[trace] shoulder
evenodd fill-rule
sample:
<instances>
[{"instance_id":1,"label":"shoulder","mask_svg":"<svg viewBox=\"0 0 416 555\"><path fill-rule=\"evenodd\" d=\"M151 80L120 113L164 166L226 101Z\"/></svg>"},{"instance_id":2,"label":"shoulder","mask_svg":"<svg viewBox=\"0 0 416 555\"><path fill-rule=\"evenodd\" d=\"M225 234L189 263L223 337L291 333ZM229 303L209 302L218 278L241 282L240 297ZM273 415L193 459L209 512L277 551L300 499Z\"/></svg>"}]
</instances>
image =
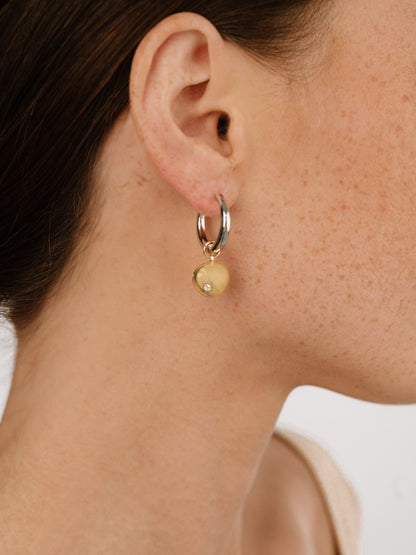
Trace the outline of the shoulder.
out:
<instances>
[{"instance_id":1,"label":"shoulder","mask_svg":"<svg viewBox=\"0 0 416 555\"><path fill-rule=\"evenodd\" d=\"M256 545L256 553L295 553L300 555L306 553L319 553L319 555L337 555L337 543L331 515L321 488L310 466L295 445L282 435L275 433L272 437L261 462L255 481L247 500L244 516L244 522L248 530L245 543L251 545L251 553Z\"/></svg>"},{"instance_id":2,"label":"shoulder","mask_svg":"<svg viewBox=\"0 0 416 555\"><path fill-rule=\"evenodd\" d=\"M290 445L309 469L320 492L328 511L336 538L340 555L357 555L361 550L361 533L362 517L361 508L358 496L349 480L341 470L338 464L325 448L321 444L306 436L288 429L275 429L274 437Z\"/></svg>"}]
</instances>

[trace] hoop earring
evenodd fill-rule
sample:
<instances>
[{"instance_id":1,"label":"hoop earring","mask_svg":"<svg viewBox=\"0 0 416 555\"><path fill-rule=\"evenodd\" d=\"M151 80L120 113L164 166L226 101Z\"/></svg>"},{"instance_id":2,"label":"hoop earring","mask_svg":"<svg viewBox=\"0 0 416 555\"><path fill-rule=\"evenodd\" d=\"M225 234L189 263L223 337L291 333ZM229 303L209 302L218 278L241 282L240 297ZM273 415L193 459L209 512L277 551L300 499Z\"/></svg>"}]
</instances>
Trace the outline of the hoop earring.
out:
<instances>
[{"instance_id":1,"label":"hoop earring","mask_svg":"<svg viewBox=\"0 0 416 555\"><path fill-rule=\"evenodd\" d=\"M214 297L219 295L224 292L229 282L229 274L228 270L223 264L214 262L215 258L219 256L228 239L230 228L230 215L224 199L219 193L216 197L220 204L221 208L221 227L216 241L208 241L205 229L205 215L198 213L197 222L197 231L199 240L203 248L203 252L211 261L198 266L194 271L192 280L195 287L198 292L207 297Z\"/></svg>"}]
</instances>

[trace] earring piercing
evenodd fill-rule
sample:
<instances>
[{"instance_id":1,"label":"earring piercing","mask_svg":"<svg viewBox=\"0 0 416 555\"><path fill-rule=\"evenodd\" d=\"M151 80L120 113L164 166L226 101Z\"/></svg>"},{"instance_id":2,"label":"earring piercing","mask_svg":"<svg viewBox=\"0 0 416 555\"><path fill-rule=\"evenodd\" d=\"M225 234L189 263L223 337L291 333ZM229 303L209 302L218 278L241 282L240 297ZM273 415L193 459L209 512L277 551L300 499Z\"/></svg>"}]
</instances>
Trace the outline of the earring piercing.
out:
<instances>
[{"instance_id":1,"label":"earring piercing","mask_svg":"<svg viewBox=\"0 0 416 555\"><path fill-rule=\"evenodd\" d=\"M209 241L206 234L205 225L205 215L198 213L197 222L197 233L205 255L210 258L210 262L202 264L194 270L192 281L197 291L203 295L209 297L214 297L223 293L229 282L229 273L227 268L222 264L214 261L221 253L228 239L231 225L229 210L222 195L217 194L216 197L221 207L221 227L216 241Z\"/></svg>"}]
</instances>

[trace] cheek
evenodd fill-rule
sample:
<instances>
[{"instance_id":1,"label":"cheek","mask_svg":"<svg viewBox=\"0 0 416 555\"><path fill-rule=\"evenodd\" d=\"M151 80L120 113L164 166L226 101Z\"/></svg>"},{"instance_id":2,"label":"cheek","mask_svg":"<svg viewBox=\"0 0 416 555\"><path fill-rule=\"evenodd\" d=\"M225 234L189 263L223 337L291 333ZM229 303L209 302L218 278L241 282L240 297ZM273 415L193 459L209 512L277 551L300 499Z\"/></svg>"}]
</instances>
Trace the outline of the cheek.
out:
<instances>
[{"instance_id":1,"label":"cheek","mask_svg":"<svg viewBox=\"0 0 416 555\"><path fill-rule=\"evenodd\" d=\"M250 262L250 271L237 263L236 274L241 277L242 297L248 299L253 324L261 319L263 340L296 356L308 382L371 401L384 402L414 402L416 398L416 213L415 125L406 121L411 114L416 122L414 104L395 95L385 101L396 108L388 113L374 109L375 104L351 92L342 103L336 103L317 119L332 122L325 129L313 121L296 144L297 151L289 157L297 162L282 169L280 149L269 148L257 168L256 180L262 184L251 197L243 198L250 216L245 219L244 236L251 237L251 245L246 249Z\"/></svg>"}]
</instances>

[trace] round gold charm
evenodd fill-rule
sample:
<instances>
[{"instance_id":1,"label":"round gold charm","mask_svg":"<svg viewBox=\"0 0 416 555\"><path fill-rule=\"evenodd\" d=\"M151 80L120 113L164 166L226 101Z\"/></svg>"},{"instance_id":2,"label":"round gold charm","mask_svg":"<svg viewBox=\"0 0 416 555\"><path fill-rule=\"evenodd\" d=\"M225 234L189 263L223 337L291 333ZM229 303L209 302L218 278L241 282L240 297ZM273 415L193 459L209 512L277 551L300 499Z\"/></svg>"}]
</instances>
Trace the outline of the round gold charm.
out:
<instances>
[{"instance_id":1,"label":"round gold charm","mask_svg":"<svg viewBox=\"0 0 416 555\"><path fill-rule=\"evenodd\" d=\"M194 270L193 277L193 283L198 292L205 296L214 297L223 293L227 286L229 281L229 273L227 268L222 264L211 261L201 265Z\"/></svg>"}]
</instances>

